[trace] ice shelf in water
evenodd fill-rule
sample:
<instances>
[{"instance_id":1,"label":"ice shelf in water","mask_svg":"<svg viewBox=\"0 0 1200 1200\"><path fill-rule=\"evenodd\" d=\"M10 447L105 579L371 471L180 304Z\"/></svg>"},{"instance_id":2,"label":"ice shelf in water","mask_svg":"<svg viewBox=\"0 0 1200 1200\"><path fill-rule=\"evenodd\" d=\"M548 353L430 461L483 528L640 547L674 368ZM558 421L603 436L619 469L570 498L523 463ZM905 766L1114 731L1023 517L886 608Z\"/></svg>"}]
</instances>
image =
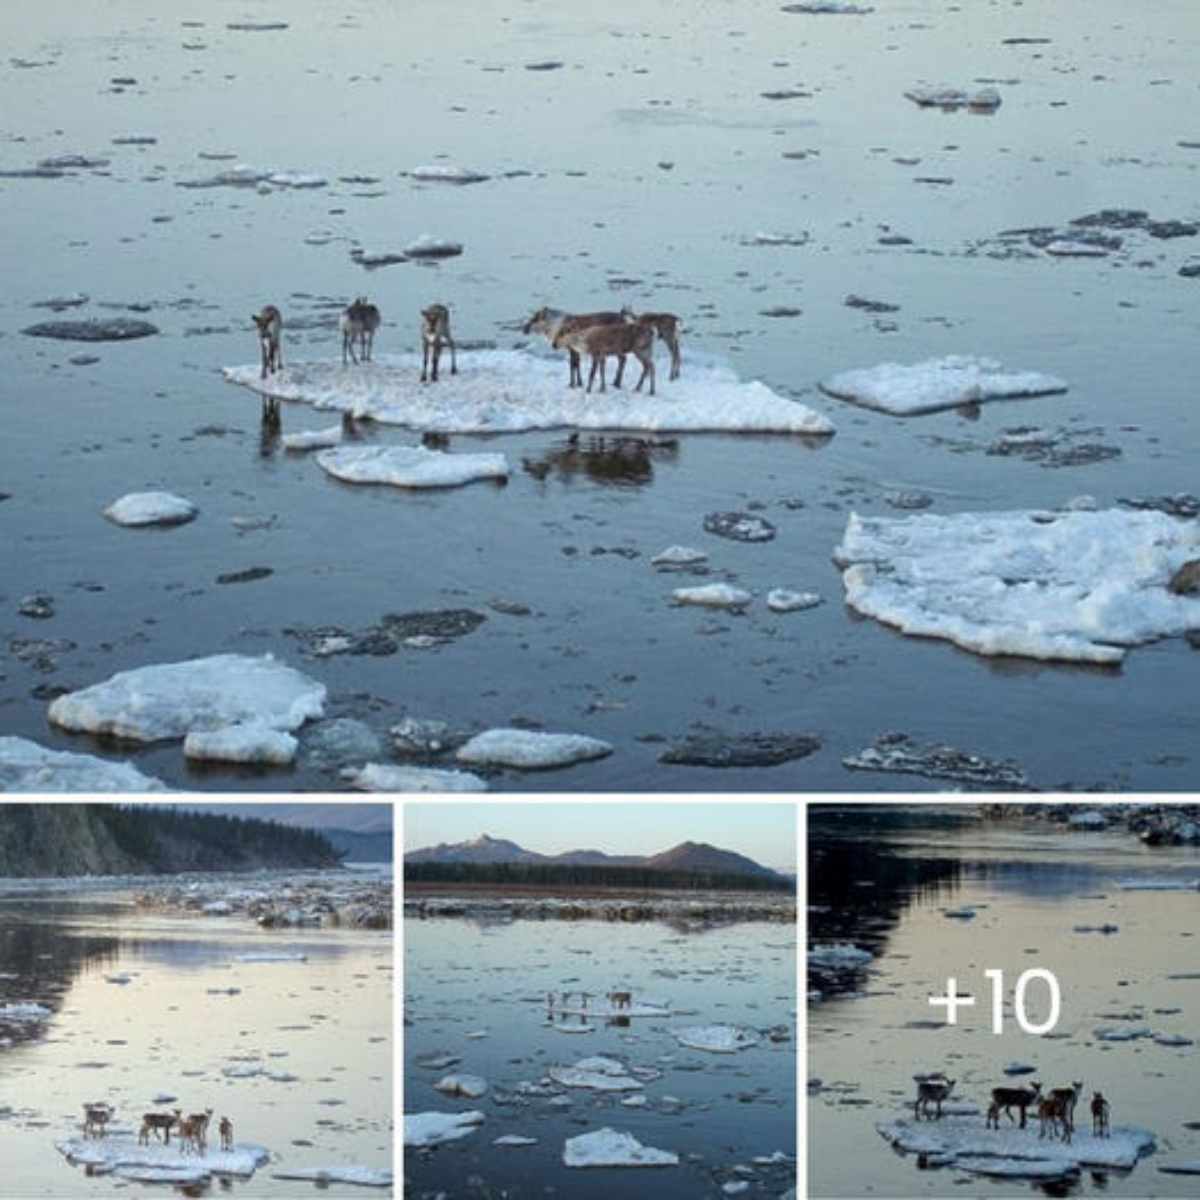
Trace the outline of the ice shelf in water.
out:
<instances>
[{"instance_id":1,"label":"ice shelf in water","mask_svg":"<svg viewBox=\"0 0 1200 1200\"><path fill-rule=\"evenodd\" d=\"M869 368L856 369L834 375L820 384L821 390L832 396L896 415L917 415L989 400L1031 397L1067 391L1067 384L1056 377L1035 372L1005 372L999 362L988 358L953 355L909 364L885 363Z\"/></svg>"},{"instance_id":2,"label":"ice shelf in water","mask_svg":"<svg viewBox=\"0 0 1200 1200\"><path fill-rule=\"evenodd\" d=\"M983 1128L976 1122L947 1117L935 1122L908 1119L878 1123L876 1127L881 1136L898 1148L907 1152L950 1156L952 1161L962 1157L1041 1162L1052 1161L1086 1167L1129 1169L1155 1148L1155 1137L1151 1132L1133 1127L1112 1127L1110 1136L1101 1138L1077 1128L1071 1143L1041 1138L1032 1122L1024 1129L1004 1125L998 1130Z\"/></svg>"},{"instance_id":3,"label":"ice shelf in water","mask_svg":"<svg viewBox=\"0 0 1200 1200\"><path fill-rule=\"evenodd\" d=\"M325 472L345 482L357 484L378 484L410 489L453 487L484 479L506 479L510 471L506 456L494 453L470 454L450 453L417 446L374 445L370 446L347 446L321 451L315 460Z\"/></svg>"},{"instance_id":4,"label":"ice shelf in water","mask_svg":"<svg viewBox=\"0 0 1200 1200\"><path fill-rule=\"evenodd\" d=\"M682 1046L714 1053L731 1053L757 1045L760 1039L753 1031L739 1027L720 1025L712 1025L677 1029L673 1031L676 1041Z\"/></svg>"},{"instance_id":5,"label":"ice shelf in water","mask_svg":"<svg viewBox=\"0 0 1200 1200\"><path fill-rule=\"evenodd\" d=\"M485 1121L485 1113L472 1111L454 1113L428 1112L404 1115L404 1145L412 1147L427 1147L462 1138L476 1131L477 1127Z\"/></svg>"},{"instance_id":6,"label":"ice shelf in water","mask_svg":"<svg viewBox=\"0 0 1200 1200\"><path fill-rule=\"evenodd\" d=\"M558 768L606 756L612 752L611 744L583 735L563 733L550 733L517 729L498 728L483 732L472 738L457 751L457 760L469 764L498 766L529 770Z\"/></svg>"},{"instance_id":7,"label":"ice shelf in water","mask_svg":"<svg viewBox=\"0 0 1200 1200\"><path fill-rule=\"evenodd\" d=\"M91 755L47 749L28 739L8 736L0 738L0 792L56 793L99 792L141 792L166 790L158 779L144 775L128 762L111 762Z\"/></svg>"},{"instance_id":8,"label":"ice shelf in water","mask_svg":"<svg viewBox=\"0 0 1200 1200\"><path fill-rule=\"evenodd\" d=\"M49 720L66 729L118 736L144 742L183 738L194 730L212 731L234 725L253 723L288 732L323 714L326 687L269 656L258 657L226 654L181 662L151 665L122 672L101 683L56 698L49 707Z\"/></svg>"},{"instance_id":9,"label":"ice shelf in water","mask_svg":"<svg viewBox=\"0 0 1200 1200\"><path fill-rule=\"evenodd\" d=\"M1200 555L1200 526L1156 512L1113 509L1101 511L923 514L897 519L851 516L834 558L842 569L847 603L860 612L912 635L941 638L980 654L1113 664L1122 661L1126 647L1200 627L1200 598L1172 594L1165 586L1182 563Z\"/></svg>"},{"instance_id":10,"label":"ice shelf in water","mask_svg":"<svg viewBox=\"0 0 1200 1200\"><path fill-rule=\"evenodd\" d=\"M166 1172L200 1168L208 1175L213 1173L230 1174L245 1177L252 1176L257 1168L269 1159L269 1151L264 1147L252 1144L235 1145L231 1150L220 1150L210 1145L202 1160L198 1163L193 1155L184 1155L179 1143L140 1145L132 1134L124 1135L111 1134L101 1139L81 1138L67 1138L54 1141L55 1148L74 1163L100 1168L103 1174L123 1168L146 1171L158 1168ZM143 1174L135 1177L145 1180L150 1176Z\"/></svg>"},{"instance_id":11,"label":"ice shelf in water","mask_svg":"<svg viewBox=\"0 0 1200 1200\"><path fill-rule=\"evenodd\" d=\"M643 1145L631 1134L616 1131L610 1128L602 1129L567 1139L564 1145L563 1160L568 1168L611 1167L657 1167L678 1165L679 1159L676 1154Z\"/></svg>"},{"instance_id":12,"label":"ice shelf in water","mask_svg":"<svg viewBox=\"0 0 1200 1200\"><path fill-rule=\"evenodd\" d=\"M190 501L171 493L157 491L126 494L111 504L104 510L104 515L111 521L122 526L137 527L151 525L174 525L189 522L198 514L198 507Z\"/></svg>"},{"instance_id":13,"label":"ice shelf in water","mask_svg":"<svg viewBox=\"0 0 1200 1200\"><path fill-rule=\"evenodd\" d=\"M569 427L599 430L760 432L833 434L834 424L803 404L777 394L761 382L742 382L726 361L698 352L690 353L684 375L676 381L663 380L654 397L627 389L590 393L568 387L566 360L515 350L481 350L460 354L458 375L443 374L436 384L421 384L419 355L380 356L372 363L346 369L334 359L291 364L263 380L259 364L222 368L226 379L278 398L310 402L318 409L335 410L389 424L448 433L505 433Z\"/></svg>"}]
</instances>

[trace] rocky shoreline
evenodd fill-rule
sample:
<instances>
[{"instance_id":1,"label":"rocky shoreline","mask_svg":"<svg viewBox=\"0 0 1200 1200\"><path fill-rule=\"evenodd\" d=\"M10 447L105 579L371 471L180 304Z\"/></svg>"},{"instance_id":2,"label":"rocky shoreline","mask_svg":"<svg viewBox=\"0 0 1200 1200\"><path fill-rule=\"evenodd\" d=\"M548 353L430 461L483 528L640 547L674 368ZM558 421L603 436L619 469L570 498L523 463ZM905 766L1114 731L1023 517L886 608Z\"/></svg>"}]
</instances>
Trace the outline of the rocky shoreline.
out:
<instances>
[{"instance_id":1,"label":"rocky shoreline","mask_svg":"<svg viewBox=\"0 0 1200 1200\"><path fill-rule=\"evenodd\" d=\"M1072 804L1028 805L1010 804L989 805L985 810L986 817L995 820L1019 819L1040 821L1068 832L1106 831L1127 834L1150 846L1200 846L1200 804L1123 803L1096 805Z\"/></svg>"}]
</instances>

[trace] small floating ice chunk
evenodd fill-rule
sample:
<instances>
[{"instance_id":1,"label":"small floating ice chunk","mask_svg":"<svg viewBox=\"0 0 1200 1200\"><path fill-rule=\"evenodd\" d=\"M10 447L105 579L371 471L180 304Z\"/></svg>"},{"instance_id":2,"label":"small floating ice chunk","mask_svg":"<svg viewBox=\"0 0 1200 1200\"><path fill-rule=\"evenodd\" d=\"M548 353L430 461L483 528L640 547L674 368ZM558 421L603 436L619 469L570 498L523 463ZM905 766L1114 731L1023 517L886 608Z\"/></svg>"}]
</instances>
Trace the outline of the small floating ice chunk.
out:
<instances>
[{"instance_id":1,"label":"small floating ice chunk","mask_svg":"<svg viewBox=\"0 0 1200 1200\"><path fill-rule=\"evenodd\" d=\"M842 970L861 967L874 960L874 955L866 950L849 943L831 943L816 945L808 951L808 961L810 965L818 968Z\"/></svg>"},{"instance_id":2,"label":"small floating ice chunk","mask_svg":"<svg viewBox=\"0 0 1200 1200\"><path fill-rule=\"evenodd\" d=\"M913 635L943 638L976 653L1111 664L1121 662L1126 647L1200 627L1200 600L1171 594L1164 585L1180 562L1200 552L1200 527L1156 512L1107 511L1046 514L1037 512L964 513L946 516L927 513L904 518L868 518L852 513L834 559L842 568L847 603L860 612Z\"/></svg>"},{"instance_id":3,"label":"small floating ice chunk","mask_svg":"<svg viewBox=\"0 0 1200 1200\"><path fill-rule=\"evenodd\" d=\"M1068 385L1056 377L1035 372L1005 372L999 362L988 358L954 355L909 364L885 363L870 368L856 369L834 375L820 384L821 390L832 396L896 415L919 415L966 404L998 399L1023 398L1065 392Z\"/></svg>"},{"instance_id":4,"label":"small floating ice chunk","mask_svg":"<svg viewBox=\"0 0 1200 1200\"><path fill-rule=\"evenodd\" d=\"M1004 1074L1011 1076L1017 1076L1034 1073L1037 1069L1035 1066L1018 1061L1011 1061L1004 1064L1002 1069Z\"/></svg>"},{"instance_id":5,"label":"small floating ice chunk","mask_svg":"<svg viewBox=\"0 0 1200 1200\"><path fill-rule=\"evenodd\" d=\"M1119 881L1118 885L1122 890L1133 891L1141 890L1156 891L1188 891L1200 889L1200 879L1144 878L1146 879L1132 878Z\"/></svg>"},{"instance_id":6,"label":"small floating ice chunk","mask_svg":"<svg viewBox=\"0 0 1200 1200\"><path fill-rule=\"evenodd\" d=\"M53 1010L33 1002L10 1002L0 1006L0 1021L17 1022L39 1022L51 1016Z\"/></svg>"},{"instance_id":7,"label":"small floating ice chunk","mask_svg":"<svg viewBox=\"0 0 1200 1200\"><path fill-rule=\"evenodd\" d=\"M606 1128L602 1129L567 1139L564 1145L563 1162L569 1168L612 1167L658 1167L679 1165L677 1154L642 1145L633 1135Z\"/></svg>"},{"instance_id":8,"label":"small floating ice chunk","mask_svg":"<svg viewBox=\"0 0 1200 1200\"><path fill-rule=\"evenodd\" d=\"M231 1064L222 1068L222 1074L228 1078L247 1078L254 1077L264 1074L265 1069L262 1063L258 1061L244 1061Z\"/></svg>"},{"instance_id":9,"label":"small floating ice chunk","mask_svg":"<svg viewBox=\"0 0 1200 1200\"><path fill-rule=\"evenodd\" d=\"M393 1175L390 1169L368 1167L359 1165L339 1165L308 1168L294 1167L272 1171L272 1177L278 1179L311 1181L320 1185L331 1183L340 1183L371 1187L392 1187Z\"/></svg>"},{"instance_id":10,"label":"small floating ice chunk","mask_svg":"<svg viewBox=\"0 0 1200 1200\"><path fill-rule=\"evenodd\" d=\"M454 257L462 254L463 248L462 243L436 237L426 232L403 248L403 252L408 258L431 259Z\"/></svg>"},{"instance_id":11,"label":"small floating ice chunk","mask_svg":"<svg viewBox=\"0 0 1200 1200\"><path fill-rule=\"evenodd\" d=\"M789 13L816 15L864 15L873 12L872 7L850 2L850 0L794 0L794 2L782 6L782 11Z\"/></svg>"},{"instance_id":12,"label":"small floating ice chunk","mask_svg":"<svg viewBox=\"0 0 1200 1200\"><path fill-rule=\"evenodd\" d=\"M205 731L195 730L187 734L183 744L184 755L189 759L254 764L287 765L294 761L298 744L296 738L288 733L255 723L229 725L218 730Z\"/></svg>"},{"instance_id":13,"label":"small floating ice chunk","mask_svg":"<svg viewBox=\"0 0 1200 1200\"><path fill-rule=\"evenodd\" d=\"M1095 241L1082 238L1060 238L1052 241L1044 247L1046 253L1056 257L1105 257L1109 252L1109 247Z\"/></svg>"},{"instance_id":14,"label":"small floating ice chunk","mask_svg":"<svg viewBox=\"0 0 1200 1200\"><path fill-rule=\"evenodd\" d=\"M672 1031L675 1039L680 1045L713 1053L732 1053L755 1046L761 1040L754 1031L741 1027L721 1025L711 1025L684 1028Z\"/></svg>"},{"instance_id":15,"label":"small floating ice chunk","mask_svg":"<svg viewBox=\"0 0 1200 1200\"><path fill-rule=\"evenodd\" d=\"M677 570L688 569L706 563L709 557L707 553L698 549L674 544L651 558L651 565L661 570Z\"/></svg>"},{"instance_id":16,"label":"small floating ice chunk","mask_svg":"<svg viewBox=\"0 0 1200 1200\"><path fill-rule=\"evenodd\" d=\"M905 92L905 96L921 107L937 107L945 109L953 109L965 107L980 111L993 111L1001 106L1001 96L995 88L989 87L970 92L965 89L944 85L931 85L923 84L916 86Z\"/></svg>"},{"instance_id":17,"label":"small floating ice chunk","mask_svg":"<svg viewBox=\"0 0 1200 1200\"><path fill-rule=\"evenodd\" d=\"M454 165L419 165L408 172L409 178L427 182L441 182L455 184L466 184L486 181L491 177L486 174L466 167Z\"/></svg>"},{"instance_id":18,"label":"small floating ice chunk","mask_svg":"<svg viewBox=\"0 0 1200 1200\"><path fill-rule=\"evenodd\" d=\"M1153 1039L1157 1044L1170 1047L1176 1047L1189 1046L1194 1044L1193 1039L1187 1037L1181 1034L1159 1033L1153 1034Z\"/></svg>"},{"instance_id":19,"label":"small floating ice chunk","mask_svg":"<svg viewBox=\"0 0 1200 1200\"><path fill-rule=\"evenodd\" d=\"M198 513L198 507L189 500L167 492L128 493L115 501L104 510L104 515L111 521L117 524L132 527L151 525L173 525L185 523L194 519Z\"/></svg>"},{"instance_id":20,"label":"small floating ice chunk","mask_svg":"<svg viewBox=\"0 0 1200 1200\"><path fill-rule=\"evenodd\" d=\"M455 454L418 447L376 445L343 447L324 451L317 456L317 462L326 472L346 482L361 484L383 484L403 488L435 488L459 486L478 480L491 478L507 479L510 467L504 454Z\"/></svg>"},{"instance_id":21,"label":"small floating ice chunk","mask_svg":"<svg viewBox=\"0 0 1200 1200\"><path fill-rule=\"evenodd\" d=\"M1099 1041L1128 1041L1141 1039L1152 1036L1151 1028L1143 1024L1134 1022L1125 1024L1095 1028L1094 1035Z\"/></svg>"},{"instance_id":22,"label":"small floating ice chunk","mask_svg":"<svg viewBox=\"0 0 1200 1200\"><path fill-rule=\"evenodd\" d=\"M964 920L969 920L974 919L977 915L977 911L973 906L966 905L959 907L944 910L944 917Z\"/></svg>"},{"instance_id":23,"label":"small floating ice chunk","mask_svg":"<svg viewBox=\"0 0 1200 1200\"><path fill-rule=\"evenodd\" d=\"M374 792L431 793L481 792L489 790L487 781L471 772L454 770L374 763L368 763L346 775L350 785L358 790Z\"/></svg>"},{"instance_id":24,"label":"small floating ice chunk","mask_svg":"<svg viewBox=\"0 0 1200 1200\"><path fill-rule=\"evenodd\" d=\"M248 962L307 962L308 957L306 953L300 952L274 951L252 951L236 955L237 961Z\"/></svg>"},{"instance_id":25,"label":"small floating ice chunk","mask_svg":"<svg viewBox=\"0 0 1200 1200\"><path fill-rule=\"evenodd\" d=\"M312 189L326 187L329 181L327 177L316 173L288 170L272 172L267 178L267 182L275 186L297 189Z\"/></svg>"},{"instance_id":26,"label":"small floating ice chunk","mask_svg":"<svg viewBox=\"0 0 1200 1200\"><path fill-rule=\"evenodd\" d=\"M573 1066L551 1066L546 1074L557 1083L564 1087L588 1089L598 1091L636 1091L642 1089L643 1083L629 1073L625 1065L617 1060L601 1056L594 1056L577 1061Z\"/></svg>"},{"instance_id":27,"label":"small floating ice chunk","mask_svg":"<svg viewBox=\"0 0 1200 1200\"><path fill-rule=\"evenodd\" d=\"M463 1096L469 1098L477 1098L487 1093L488 1087L487 1081L479 1076L467 1074L451 1074L444 1077L432 1085L437 1090L449 1096Z\"/></svg>"},{"instance_id":28,"label":"small floating ice chunk","mask_svg":"<svg viewBox=\"0 0 1200 1200\"><path fill-rule=\"evenodd\" d=\"M528 1137L515 1134L508 1134L495 1139L492 1144L495 1146L514 1147L533 1145L538 1143L538 1138Z\"/></svg>"},{"instance_id":29,"label":"small floating ice chunk","mask_svg":"<svg viewBox=\"0 0 1200 1200\"><path fill-rule=\"evenodd\" d=\"M672 592L672 601L677 605L716 608L738 611L745 608L753 599L752 593L725 583L710 584L676 589Z\"/></svg>"},{"instance_id":30,"label":"small floating ice chunk","mask_svg":"<svg viewBox=\"0 0 1200 1200\"><path fill-rule=\"evenodd\" d=\"M319 430L309 430L283 435L282 444L285 450L296 452L331 448L341 444L343 436L343 427L339 424Z\"/></svg>"},{"instance_id":31,"label":"small floating ice chunk","mask_svg":"<svg viewBox=\"0 0 1200 1200\"><path fill-rule=\"evenodd\" d=\"M107 983L118 985L126 985L133 981L133 976L127 973L105 973L103 977Z\"/></svg>"},{"instance_id":32,"label":"small floating ice chunk","mask_svg":"<svg viewBox=\"0 0 1200 1200\"><path fill-rule=\"evenodd\" d=\"M290 731L323 714L326 687L269 656L257 657L228 654L174 663L157 664L122 672L99 684L58 697L49 707L49 720L63 728L111 735L147 742L185 737L192 730L211 730L252 721L263 726Z\"/></svg>"},{"instance_id":33,"label":"small floating ice chunk","mask_svg":"<svg viewBox=\"0 0 1200 1200\"><path fill-rule=\"evenodd\" d=\"M815 607L822 603L822 598L819 594L810 592L801 592L780 588L770 590L767 597L767 605L771 611L782 613L801 611Z\"/></svg>"},{"instance_id":34,"label":"small floating ice chunk","mask_svg":"<svg viewBox=\"0 0 1200 1200\"><path fill-rule=\"evenodd\" d=\"M91 755L49 750L28 739L8 736L0 738L0 792L40 793L45 792L145 792L166 790L161 781L143 774L127 762L111 762Z\"/></svg>"},{"instance_id":35,"label":"small floating ice chunk","mask_svg":"<svg viewBox=\"0 0 1200 1200\"><path fill-rule=\"evenodd\" d=\"M581 734L555 733L506 728L495 728L476 735L457 751L458 760L468 764L497 766L526 770L559 768L607 756L612 753L612 746L606 742Z\"/></svg>"},{"instance_id":36,"label":"small floating ice chunk","mask_svg":"<svg viewBox=\"0 0 1200 1200\"><path fill-rule=\"evenodd\" d=\"M455 1113L427 1112L404 1115L404 1145L411 1147L425 1147L460 1139L474 1132L485 1120L485 1113L474 1111Z\"/></svg>"}]
</instances>

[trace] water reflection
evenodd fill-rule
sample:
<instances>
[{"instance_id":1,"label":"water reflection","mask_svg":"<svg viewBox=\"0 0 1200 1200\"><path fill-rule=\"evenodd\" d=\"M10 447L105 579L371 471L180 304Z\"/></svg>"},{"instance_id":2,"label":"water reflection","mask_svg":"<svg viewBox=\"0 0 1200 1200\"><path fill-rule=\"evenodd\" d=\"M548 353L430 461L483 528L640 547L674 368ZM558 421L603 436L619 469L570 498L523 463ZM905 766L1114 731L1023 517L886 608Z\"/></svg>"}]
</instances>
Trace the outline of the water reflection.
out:
<instances>
[{"instance_id":1,"label":"water reflection","mask_svg":"<svg viewBox=\"0 0 1200 1200\"><path fill-rule=\"evenodd\" d=\"M522 469L535 479L544 480L551 475L568 483L580 478L606 485L625 486L640 486L652 482L655 463L675 461L678 456L679 442L674 438L645 438L622 436L591 436L583 439L576 433L537 456L522 458Z\"/></svg>"}]
</instances>

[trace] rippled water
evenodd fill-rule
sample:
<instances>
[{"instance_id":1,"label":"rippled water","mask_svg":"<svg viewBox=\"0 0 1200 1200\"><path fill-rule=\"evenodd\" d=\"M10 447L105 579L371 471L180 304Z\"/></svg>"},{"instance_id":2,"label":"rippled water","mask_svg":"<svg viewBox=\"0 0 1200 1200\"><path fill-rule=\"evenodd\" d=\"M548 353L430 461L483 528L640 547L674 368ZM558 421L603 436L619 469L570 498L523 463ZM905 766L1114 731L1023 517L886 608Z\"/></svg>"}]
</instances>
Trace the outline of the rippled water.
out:
<instances>
[{"instance_id":1,"label":"rippled water","mask_svg":"<svg viewBox=\"0 0 1200 1200\"><path fill-rule=\"evenodd\" d=\"M1097 1089L1111 1100L1111 1123L1154 1132L1158 1150L1129 1173L1085 1171L1076 1187L1049 1191L1049 1195L1193 1196L1194 1178L1158 1173L1158 1164L1198 1158L1200 1151L1195 1083L1194 1046L1167 1047L1150 1040L1102 1043L1092 1035L1099 1027L1141 1022L1160 1032L1196 1038L1200 999L1194 942L1197 892L1191 891L1124 891L1120 879L1196 878L1200 861L1195 850L1143 847L1125 835L1051 832L1043 825L985 825L924 810L904 818L859 812L834 815L818 806L810 815L810 937L813 942L850 941L877 956L854 998L832 996L809 1007L809 1073L827 1089L809 1098L809 1189L813 1197L1029 1195L1031 1183L983 1181L954 1170L919 1171L914 1156L901 1157L876 1133L875 1124L912 1115L913 1074L943 1070L956 1081L955 1100L985 1106L992 1086L1040 1080L1046 1089L1082 1079L1086 1090L1076 1125L1090 1132L1086 1103ZM1006 1003L1004 1034L991 1034L989 967L1003 969L1010 989L1024 969L1051 969L1062 991L1062 1015L1051 1039L1021 1033ZM926 998L945 993L948 976L979 1000L977 1009L960 1009L957 1026L948 1028ZM1010 1060L1031 1064L1038 1072L1023 1079L1005 1079L1001 1069ZM1045 1019L1045 991L1029 986L1030 1020ZM979 905L973 920L949 919L945 909ZM1076 926L1107 924L1115 933L1076 932Z\"/></svg>"},{"instance_id":2,"label":"rippled water","mask_svg":"<svg viewBox=\"0 0 1200 1200\"><path fill-rule=\"evenodd\" d=\"M746 922L702 930L677 928L662 922L423 920L405 921L405 1112L482 1110L487 1119L470 1137L427 1151L406 1151L405 1176L414 1195L473 1194L472 1187L528 1197L550 1189L570 1197L637 1196L685 1197L715 1193L721 1183L737 1179L731 1168L780 1152L794 1156L796 1148L795 966L793 926L780 923ZM564 1109L551 1104L548 1095L524 1097L517 1085L541 1082L548 1068L598 1054L663 1072L644 1087L645 1107L621 1107L622 1094L553 1088L571 1101ZM562 1160L564 1140L604 1127L632 1133L641 1143L680 1155L679 1167L649 1170L567 1169ZM621 985L632 988L634 1004L667 1003L671 1017L634 1018L626 1023L593 1020L594 1032L570 1033L576 1021L546 1020L546 992L587 991L596 996ZM709 1024L787 1028L787 1041L761 1043L733 1054L711 1054L678 1046L671 1030ZM491 1089L482 1099L449 1099L431 1086L450 1071L486 1078ZM757 1170L769 1194L781 1194L791 1183L794 1165ZM493 1147L494 1138L511 1133L538 1139L536 1146ZM458 1065L440 1069L420 1066L421 1060L443 1052L460 1057Z\"/></svg>"},{"instance_id":3,"label":"rippled water","mask_svg":"<svg viewBox=\"0 0 1200 1200\"><path fill-rule=\"evenodd\" d=\"M355 1163L390 1169L392 1158L391 935L315 929L262 931L236 918L186 918L139 912L126 891L29 894L0 897L0 1003L34 1001L52 1010L37 1038L0 1049L5 1078L5 1194L54 1197L104 1196L131 1185L72 1166L53 1148L56 1139L79 1136L83 1103L106 1100L117 1108L113 1126L135 1127L158 1093L175 1095L186 1113L210 1108L234 1121L235 1141L267 1146L274 1159L248 1180L224 1181L212 1189L247 1196L297 1197L311 1192L311 1185L272 1179L273 1169ZM237 1057L257 1057L269 1072L296 1076L294 1082L224 1077L221 1070ZM240 962L237 955L267 949L307 954L307 962ZM331 1184L321 1195L363 1195L362 1188ZM105 975L133 977L124 985L105 980ZM208 993L232 987L241 989L237 995Z\"/></svg>"},{"instance_id":4,"label":"rippled water","mask_svg":"<svg viewBox=\"0 0 1200 1200\"><path fill-rule=\"evenodd\" d=\"M279 653L330 685L333 709L385 727L407 711L469 730L520 719L605 737L617 752L563 775L503 778L504 788L837 790L897 786L895 777L846 773L840 761L890 728L1019 762L1036 784L1174 790L1195 786L1194 653L1180 638L1134 651L1120 673L985 659L903 636L846 612L831 555L851 510L889 514L889 494L921 489L941 511L1058 505L1085 492L1100 502L1193 489L1199 422L1193 392L1195 280L1178 276L1196 242L1130 233L1122 251L1101 261L991 256L999 230L1064 222L1105 206L1145 207L1156 218L1196 218L1195 62L1200 34L1191 3L997 6L882 2L864 18L809 18L738 3L607 4L602 11L544 3L289 3L279 31L231 30L242 10L119 0L94 8L50 0L1 12L6 171L70 150L110 158L110 166L49 179L0 179L8 245L0 305L4 350L0 637L66 643L10 656L0 680L0 730L90 752L97 743L47 728L47 697L132 666L230 650ZM501 449L515 466L510 484L417 495L339 485L260 435L258 400L220 381L219 366L257 358L248 314L270 301L284 309L290 358L336 354L330 314L363 291L383 309L380 352L413 347L420 304L449 302L460 338L514 342L516 322L543 301L573 308L634 305L679 311L688 347L728 354L739 372L822 409L839 427L833 440L689 435L661 449L572 448L562 431L499 439L455 438L451 449ZM1067 379L1067 395L901 421L817 395L815 382L841 369L950 353L982 353ZM478 632L435 649L307 661L288 630L305 625L367 629L386 613L453 606L489 615ZM723 772L659 763L663 744L699 721L730 731L816 732L823 749L791 764ZM744 618L675 609L648 558L677 542L707 548L715 574L759 594ZM22 337L20 329L53 315L33 303L77 291L92 301L66 315L144 315L164 332L139 342L93 346ZM138 765L179 787L283 790L339 783L310 765L277 772L190 771L175 746L137 752ZM1070 442L1117 447L1120 457L1058 469L984 452L1005 428L1026 423L1067 430ZM197 522L168 532L120 530L100 514L120 494L153 488L174 490L201 505ZM996 81L1005 102L993 116L920 110L901 94L916 81ZM180 189L235 161L326 174L324 190ZM465 243L461 258L363 271L348 251L396 249L425 232ZM749 547L704 533L705 513L755 507L780 528L774 542ZM399 173L443 156L494 176L469 188L417 185ZM822 593L821 608L777 618L761 602L778 585ZM32 592L52 595L57 615L41 622L16 613ZM286 432L329 423L303 406L284 405ZM843 304L850 293L900 306L882 318ZM796 234L801 246L746 245L756 232ZM259 566L274 573L251 582L218 585L216 577ZM529 606L527 617L490 609L497 598ZM410 441L398 430L365 430L367 438Z\"/></svg>"}]
</instances>

